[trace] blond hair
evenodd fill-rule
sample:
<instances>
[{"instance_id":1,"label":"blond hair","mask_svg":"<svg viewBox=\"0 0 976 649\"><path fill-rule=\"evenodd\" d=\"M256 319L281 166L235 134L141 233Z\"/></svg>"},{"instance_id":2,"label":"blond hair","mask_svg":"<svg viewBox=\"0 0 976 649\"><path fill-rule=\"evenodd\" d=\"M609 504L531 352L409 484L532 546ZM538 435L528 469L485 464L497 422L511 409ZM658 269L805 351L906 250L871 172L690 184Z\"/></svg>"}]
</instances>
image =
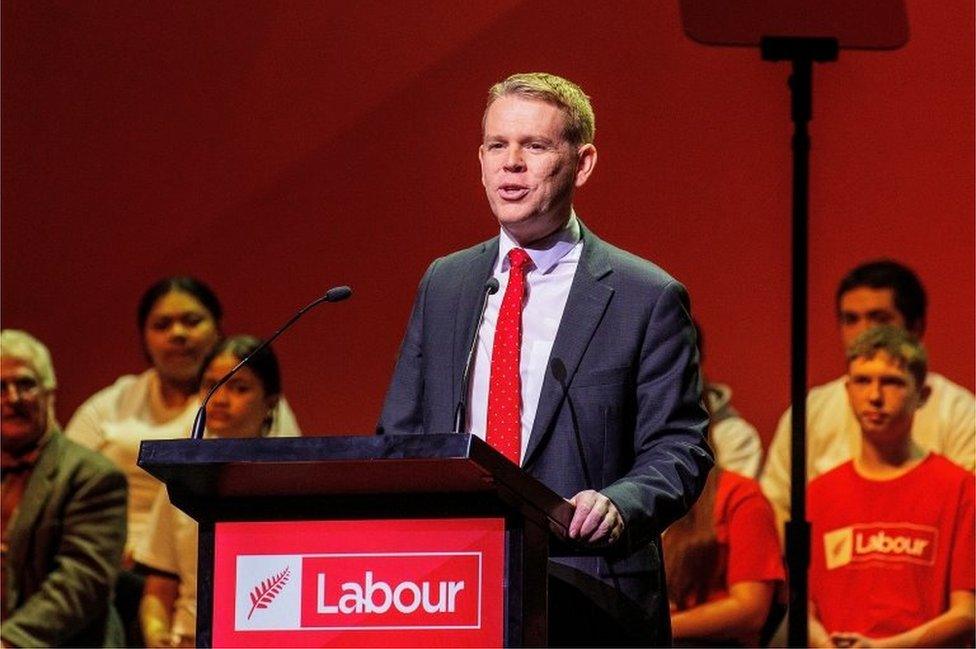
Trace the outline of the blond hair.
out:
<instances>
[{"instance_id":1,"label":"blond hair","mask_svg":"<svg viewBox=\"0 0 976 649\"><path fill-rule=\"evenodd\" d=\"M560 108L566 116L565 138L575 146L593 143L595 131L595 116L589 98L578 85L564 78L549 73L535 72L514 74L492 86L489 92L482 125L484 130L488 109L500 97L513 95L540 100Z\"/></svg>"},{"instance_id":2,"label":"blond hair","mask_svg":"<svg viewBox=\"0 0 976 649\"><path fill-rule=\"evenodd\" d=\"M859 358L872 359L878 351L883 351L900 364L914 377L919 388L924 385L927 371L927 353L919 340L911 333L900 327L892 325L879 325L862 332L851 344L845 353L848 363Z\"/></svg>"}]
</instances>

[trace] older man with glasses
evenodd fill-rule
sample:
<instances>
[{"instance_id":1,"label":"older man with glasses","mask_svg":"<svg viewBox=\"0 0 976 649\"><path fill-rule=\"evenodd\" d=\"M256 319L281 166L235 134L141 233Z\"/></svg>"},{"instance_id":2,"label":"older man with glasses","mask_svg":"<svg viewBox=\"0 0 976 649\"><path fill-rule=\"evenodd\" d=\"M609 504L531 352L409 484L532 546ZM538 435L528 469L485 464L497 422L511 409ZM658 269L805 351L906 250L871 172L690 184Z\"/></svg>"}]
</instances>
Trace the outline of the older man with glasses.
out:
<instances>
[{"instance_id":1,"label":"older man with glasses","mask_svg":"<svg viewBox=\"0 0 976 649\"><path fill-rule=\"evenodd\" d=\"M120 620L110 603L125 541L126 483L124 477L107 459L64 438L54 416L55 375L47 347L28 334L14 329L0 332L0 475L2 479L2 590L0 634L1 646L120 646L124 641Z\"/></svg>"}]
</instances>

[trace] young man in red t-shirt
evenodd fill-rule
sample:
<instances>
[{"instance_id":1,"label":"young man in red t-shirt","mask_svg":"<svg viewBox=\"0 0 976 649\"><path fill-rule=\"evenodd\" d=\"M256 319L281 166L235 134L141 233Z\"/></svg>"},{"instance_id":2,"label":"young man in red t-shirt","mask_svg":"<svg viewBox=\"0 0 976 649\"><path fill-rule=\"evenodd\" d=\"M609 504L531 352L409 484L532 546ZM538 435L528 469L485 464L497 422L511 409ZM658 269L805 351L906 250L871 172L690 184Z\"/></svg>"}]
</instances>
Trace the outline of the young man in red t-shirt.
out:
<instances>
[{"instance_id":1,"label":"young man in red t-shirt","mask_svg":"<svg viewBox=\"0 0 976 649\"><path fill-rule=\"evenodd\" d=\"M846 386L849 401L862 432L861 452L850 461L815 479L808 487L808 506L812 529L810 585L810 641L813 646L841 647L854 646L958 646L974 641L974 484L973 475L937 454L925 452L911 439L913 414L927 399L925 351L914 337L898 327L884 325L862 333L849 348Z\"/></svg>"}]
</instances>

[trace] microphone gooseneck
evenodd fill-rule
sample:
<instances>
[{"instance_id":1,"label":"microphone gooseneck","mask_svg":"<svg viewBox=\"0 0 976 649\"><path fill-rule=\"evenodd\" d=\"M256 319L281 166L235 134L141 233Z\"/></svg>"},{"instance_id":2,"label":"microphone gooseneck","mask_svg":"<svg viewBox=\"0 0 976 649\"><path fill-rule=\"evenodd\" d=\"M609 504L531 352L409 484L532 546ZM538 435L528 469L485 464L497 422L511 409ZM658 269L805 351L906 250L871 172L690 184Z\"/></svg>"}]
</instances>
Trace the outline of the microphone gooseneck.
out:
<instances>
[{"instance_id":1,"label":"microphone gooseneck","mask_svg":"<svg viewBox=\"0 0 976 649\"><path fill-rule=\"evenodd\" d=\"M574 404L569 392L567 382L567 371L564 363L559 357L553 357L550 363L551 374L561 387L564 398L568 406L579 459L581 466L586 487L591 490L595 489L594 482L591 476L586 459L578 420Z\"/></svg>"},{"instance_id":2,"label":"microphone gooseneck","mask_svg":"<svg viewBox=\"0 0 976 649\"><path fill-rule=\"evenodd\" d=\"M499 291L499 282L497 278L491 277L486 282L483 288L483 297L478 319L475 326L473 339L467 355L461 379L459 399L455 409L454 418L454 433L464 433L470 372L473 364L474 354L479 338L478 332L483 321L489 297Z\"/></svg>"},{"instance_id":3,"label":"microphone gooseneck","mask_svg":"<svg viewBox=\"0 0 976 649\"><path fill-rule=\"evenodd\" d=\"M595 484L590 474L586 460L579 426L574 404L568 389L567 378L567 370L563 361L557 357L553 357L550 363L551 374L561 387L569 410L579 458L583 473L586 488L590 490L596 490ZM604 557L606 568L615 588L620 591L620 583L619 578L610 560Z\"/></svg>"},{"instance_id":4,"label":"microphone gooseneck","mask_svg":"<svg viewBox=\"0 0 976 649\"><path fill-rule=\"evenodd\" d=\"M349 286L337 286L328 290L325 294L303 307L297 312L270 337L265 340L212 386L203 400L196 414L191 431L190 438L195 440L202 439L206 424L206 407L209 401L216 391L238 372L252 357L270 344L289 328L309 310L325 302L338 302L349 298L353 292Z\"/></svg>"}]
</instances>

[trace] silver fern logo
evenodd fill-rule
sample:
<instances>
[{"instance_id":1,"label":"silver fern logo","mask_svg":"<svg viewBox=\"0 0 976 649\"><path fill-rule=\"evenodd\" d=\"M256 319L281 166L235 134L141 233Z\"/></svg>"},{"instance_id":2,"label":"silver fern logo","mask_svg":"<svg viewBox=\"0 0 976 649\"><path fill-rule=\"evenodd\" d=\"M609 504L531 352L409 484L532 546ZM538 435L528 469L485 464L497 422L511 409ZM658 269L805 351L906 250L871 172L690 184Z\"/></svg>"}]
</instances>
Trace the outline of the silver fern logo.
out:
<instances>
[{"instance_id":1,"label":"silver fern logo","mask_svg":"<svg viewBox=\"0 0 976 649\"><path fill-rule=\"evenodd\" d=\"M259 609L267 609L289 581L291 575L290 568L286 566L284 570L264 579L250 591L250 595L251 607L246 618L250 620L255 611Z\"/></svg>"}]
</instances>

